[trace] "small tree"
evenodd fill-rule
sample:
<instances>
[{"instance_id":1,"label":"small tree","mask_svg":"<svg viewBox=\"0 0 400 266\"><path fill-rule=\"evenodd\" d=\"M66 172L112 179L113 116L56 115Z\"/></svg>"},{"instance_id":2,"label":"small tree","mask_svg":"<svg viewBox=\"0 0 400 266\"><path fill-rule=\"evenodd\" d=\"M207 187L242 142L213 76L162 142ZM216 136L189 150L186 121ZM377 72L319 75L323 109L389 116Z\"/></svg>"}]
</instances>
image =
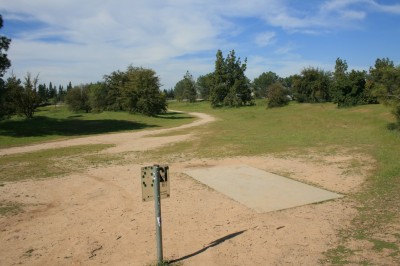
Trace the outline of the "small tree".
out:
<instances>
[{"instance_id":1,"label":"small tree","mask_svg":"<svg viewBox=\"0 0 400 266\"><path fill-rule=\"evenodd\" d=\"M107 95L108 93L107 88L104 83L100 82L97 83L89 85L89 103L93 111L97 112L101 112L105 110L107 107Z\"/></svg>"},{"instance_id":2,"label":"small tree","mask_svg":"<svg viewBox=\"0 0 400 266\"><path fill-rule=\"evenodd\" d=\"M210 94L210 98L212 106L215 107L223 105L231 107L245 105L252 102L251 92L248 79L244 73L247 67L246 63L248 59L244 59L244 63L241 62L240 58L236 58L235 51L233 50L229 53L226 59L223 58L222 52L218 49L216 56L214 76L214 85Z\"/></svg>"},{"instance_id":3,"label":"small tree","mask_svg":"<svg viewBox=\"0 0 400 266\"><path fill-rule=\"evenodd\" d=\"M180 80L175 84L174 91L174 95L176 100L180 102L182 102L184 100L185 96L185 82L184 80Z\"/></svg>"},{"instance_id":4,"label":"small tree","mask_svg":"<svg viewBox=\"0 0 400 266\"><path fill-rule=\"evenodd\" d=\"M326 102L331 100L330 92L331 82L330 73L317 68L310 67L302 70L301 75L294 76L292 87L295 97L298 102L307 102L311 103L322 102Z\"/></svg>"},{"instance_id":5,"label":"small tree","mask_svg":"<svg viewBox=\"0 0 400 266\"><path fill-rule=\"evenodd\" d=\"M273 84L279 80L279 76L275 73L270 71L269 72L265 72L263 73L258 77L253 80L252 84L255 94L256 97L261 98L267 97L268 93L268 88Z\"/></svg>"},{"instance_id":6,"label":"small tree","mask_svg":"<svg viewBox=\"0 0 400 266\"><path fill-rule=\"evenodd\" d=\"M22 91L23 89L21 82L21 80L19 79L12 73L10 77L7 80L3 87L2 91L3 95L0 97L3 102L1 103L2 107L2 113L0 116L0 118L7 118L16 113L17 108L16 110L17 102L16 103L17 96L17 92Z\"/></svg>"},{"instance_id":7,"label":"small tree","mask_svg":"<svg viewBox=\"0 0 400 266\"><path fill-rule=\"evenodd\" d=\"M164 94L160 91L159 87L160 87L159 79L156 75L155 71L151 69L147 69L140 67L135 67L129 66L126 73L127 77L127 81L124 85L122 94L125 100L125 106L129 111L141 113L149 116L153 116L162 113L166 112L167 108L166 98Z\"/></svg>"},{"instance_id":8,"label":"small tree","mask_svg":"<svg viewBox=\"0 0 400 266\"><path fill-rule=\"evenodd\" d=\"M7 54L5 53L9 48L10 42L11 44L11 39L8 38L0 35L0 120L8 117L14 112L13 108L11 108L12 104L10 102L10 96L11 98L10 92L5 85L5 83L3 79L3 77L7 69L11 66L11 61L7 58ZM3 26L3 20L1 14L0 17L0 30Z\"/></svg>"},{"instance_id":9,"label":"small tree","mask_svg":"<svg viewBox=\"0 0 400 266\"><path fill-rule=\"evenodd\" d=\"M267 103L268 108L279 107L287 105L289 102L288 91L281 83L277 82L272 84L272 85L268 87L268 92L267 96L268 98L268 105Z\"/></svg>"},{"instance_id":10,"label":"small tree","mask_svg":"<svg viewBox=\"0 0 400 266\"><path fill-rule=\"evenodd\" d=\"M187 71L182 80L178 81L176 85L175 84L174 94L177 100L181 101L185 99L189 101L190 102L195 102L197 97L196 83L195 82L192 75L191 75L189 71Z\"/></svg>"},{"instance_id":11,"label":"small tree","mask_svg":"<svg viewBox=\"0 0 400 266\"><path fill-rule=\"evenodd\" d=\"M196 83L200 94L200 97L205 100L208 100L210 97L210 92L212 88L214 85L214 74L212 73L208 73L208 74L200 76L198 78Z\"/></svg>"},{"instance_id":12,"label":"small tree","mask_svg":"<svg viewBox=\"0 0 400 266\"><path fill-rule=\"evenodd\" d=\"M37 89L38 80L38 75L34 78L32 78L30 73L27 73L23 86L14 86L14 92L13 90L14 100L15 106L18 114L24 115L27 118L33 118L35 112L40 103L40 98ZM19 83L15 81L15 77L14 80L15 84Z\"/></svg>"},{"instance_id":13,"label":"small tree","mask_svg":"<svg viewBox=\"0 0 400 266\"><path fill-rule=\"evenodd\" d=\"M74 112L84 111L87 113L91 111L91 107L89 101L89 85L81 85L73 88L68 91L65 99L69 109Z\"/></svg>"},{"instance_id":14,"label":"small tree","mask_svg":"<svg viewBox=\"0 0 400 266\"><path fill-rule=\"evenodd\" d=\"M400 66L395 66L393 62L387 58L382 59L377 59L374 68L370 67L369 84L372 88L374 95L377 96L380 101L387 105L392 106L392 112L395 116L399 125L400 125Z\"/></svg>"}]
</instances>

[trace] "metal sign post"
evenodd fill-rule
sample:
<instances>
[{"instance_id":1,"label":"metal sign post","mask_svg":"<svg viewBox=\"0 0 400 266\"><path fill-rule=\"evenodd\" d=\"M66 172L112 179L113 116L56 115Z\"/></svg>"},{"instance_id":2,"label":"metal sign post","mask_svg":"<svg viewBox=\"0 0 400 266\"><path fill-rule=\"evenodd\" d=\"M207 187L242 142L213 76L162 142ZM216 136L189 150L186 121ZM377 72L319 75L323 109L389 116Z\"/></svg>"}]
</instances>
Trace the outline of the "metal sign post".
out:
<instances>
[{"instance_id":1,"label":"metal sign post","mask_svg":"<svg viewBox=\"0 0 400 266\"><path fill-rule=\"evenodd\" d=\"M156 236L157 248L157 256L158 264L162 264L163 260L162 232L161 205L161 199L170 197L170 193L169 176L168 172L169 168L167 165L155 165L153 166L142 167L141 172L142 199L143 202L150 201L154 199L155 205Z\"/></svg>"},{"instance_id":2,"label":"metal sign post","mask_svg":"<svg viewBox=\"0 0 400 266\"><path fill-rule=\"evenodd\" d=\"M154 191L155 210L156 224L156 234L157 250L157 254L158 264L162 263L163 259L163 255L162 236L162 228L161 211L161 207L160 186L160 172L159 174L160 169L158 165L154 165L153 168Z\"/></svg>"}]
</instances>

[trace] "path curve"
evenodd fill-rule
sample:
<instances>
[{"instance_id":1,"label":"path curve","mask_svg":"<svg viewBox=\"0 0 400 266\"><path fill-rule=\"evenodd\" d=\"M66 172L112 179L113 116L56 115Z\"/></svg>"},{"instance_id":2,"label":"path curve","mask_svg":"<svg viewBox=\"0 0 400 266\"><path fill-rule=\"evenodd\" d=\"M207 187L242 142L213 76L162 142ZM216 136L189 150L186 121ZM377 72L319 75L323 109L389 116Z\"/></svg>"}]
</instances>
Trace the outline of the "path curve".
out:
<instances>
[{"instance_id":1,"label":"path curve","mask_svg":"<svg viewBox=\"0 0 400 266\"><path fill-rule=\"evenodd\" d=\"M203 125L214 121L217 119L210 115L203 113L192 112L187 114L200 118L192 123L182 125L177 127L155 130L147 130L136 132L130 132L106 134L97 135L72 139L48 142L26 146L8 148L4 149L0 149L0 156L22 153L33 152L41 150L61 148L80 145L99 144L112 144L116 146L106 150L107 152L114 153L128 151L140 151L152 149L170 143L189 139L192 135L190 134L177 136L157 137L151 137L151 135L155 135Z\"/></svg>"}]
</instances>

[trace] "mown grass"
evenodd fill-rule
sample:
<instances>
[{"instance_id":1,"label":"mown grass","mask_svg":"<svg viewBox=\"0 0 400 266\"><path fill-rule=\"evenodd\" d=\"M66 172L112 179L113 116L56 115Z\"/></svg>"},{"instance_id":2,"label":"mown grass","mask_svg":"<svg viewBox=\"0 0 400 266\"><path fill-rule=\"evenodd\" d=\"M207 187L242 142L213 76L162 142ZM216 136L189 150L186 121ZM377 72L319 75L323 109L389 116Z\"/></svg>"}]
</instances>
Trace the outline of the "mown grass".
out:
<instances>
[{"instance_id":1,"label":"mown grass","mask_svg":"<svg viewBox=\"0 0 400 266\"><path fill-rule=\"evenodd\" d=\"M386 130L386 125L391 121L386 108L380 105L370 106L363 106L350 109L338 109L332 104L292 104L283 108L265 109L265 103L260 101L257 106L232 109L212 109L208 103L184 104L174 103L171 108L187 111L207 112L217 117L220 121L195 130L203 136L195 143L196 147L192 148L192 143L188 144L186 151L194 151L201 156L207 156L211 154L215 156L238 155L253 155L269 153L279 153L287 151L302 153L308 152L310 148L331 152L339 151L345 147L349 149L361 149L369 154L373 149L376 142L376 136ZM395 131L386 133L396 135Z\"/></svg>"},{"instance_id":2,"label":"mown grass","mask_svg":"<svg viewBox=\"0 0 400 266\"><path fill-rule=\"evenodd\" d=\"M16 116L11 119L0 121L0 148L25 145L43 142L68 138L79 137L89 135L111 133L126 131L149 129L155 129L163 127L172 127L187 123L196 118L181 113L171 112L154 117L150 117L138 114L132 114L125 112L80 113L73 113L67 110L66 106L46 106L39 109L32 120Z\"/></svg>"}]
</instances>

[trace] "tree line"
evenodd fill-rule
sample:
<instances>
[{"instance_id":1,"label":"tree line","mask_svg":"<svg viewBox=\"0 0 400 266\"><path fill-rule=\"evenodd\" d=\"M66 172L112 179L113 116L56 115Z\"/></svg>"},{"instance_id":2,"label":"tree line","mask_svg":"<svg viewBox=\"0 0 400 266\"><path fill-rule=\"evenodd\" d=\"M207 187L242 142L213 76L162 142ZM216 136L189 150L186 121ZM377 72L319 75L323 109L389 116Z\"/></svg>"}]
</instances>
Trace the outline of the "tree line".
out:
<instances>
[{"instance_id":1,"label":"tree line","mask_svg":"<svg viewBox=\"0 0 400 266\"><path fill-rule=\"evenodd\" d=\"M100 82L76 86L67 92L66 101L70 110L75 111L95 112L110 111L126 111L136 113L140 113L151 116L166 112L167 106L166 95L160 91L160 83L159 78L154 70L141 67L128 66L127 71L115 71L108 75L104 75L104 80Z\"/></svg>"},{"instance_id":2,"label":"tree line","mask_svg":"<svg viewBox=\"0 0 400 266\"><path fill-rule=\"evenodd\" d=\"M70 110L77 112L82 111L88 112L93 111L99 112L104 111L125 111L142 113L146 115L154 115L166 112L167 107L166 100L166 95L161 92L159 79L154 70L140 67L129 66L126 71L115 71L108 75L104 75L104 80L100 82L87 84L82 84L73 87L70 81L65 91L63 86L53 86L51 81L47 87L46 84L39 84L39 75L34 77L29 73L25 76L23 82L13 74L6 80L3 79L4 75L11 64L6 54L12 40L4 36L0 36L0 120L10 117L15 114L22 115L28 118L33 118L36 110L40 106L61 102L65 102ZM3 20L0 14L0 30L3 26Z\"/></svg>"},{"instance_id":3,"label":"tree line","mask_svg":"<svg viewBox=\"0 0 400 266\"><path fill-rule=\"evenodd\" d=\"M197 98L210 101L212 107L220 107L224 106L235 107L254 104L254 98L266 98L268 107L275 107L287 105L291 99L301 103L310 103L333 102L340 108L366 104L384 103L391 106L393 113L400 125L400 66L396 66L393 61L388 58L377 58L374 66L369 67L369 71L349 69L346 60L337 57L333 72L313 67L304 68L301 73L282 78L272 71L264 72L251 81L244 75L247 59L243 64L232 49L225 59L219 49L216 55L214 71L205 75L201 75L195 80L188 70L183 79L178 82L175 87L166 93L173 96L179 101L186 100L193 103Z\"/></svg>"},{"instance_id":4,"label":"tree line","mask_svg":"<svg viewBox=\"0 0 400 266\"><path fill-rule=\"evenodd\" d=\"M262 73L252 81L245 75L247 67L247 59L241 60L232 49L225 58L221 50L217 51L213 72L201 75L195 80L188 70L182 80L178 81L173 89L161 91L159 78L154 70L147 68L130 66L124 71L116 71L104 76L102 81L96 83L82 84L74 87L69 83L66 90L61 86L57 87L52 85L39 84L38 76L33 77L28 72L23 82L13 75L4 82L3 77L6 71L12 65L6 53L12 40L4 36L0 36L0 120L16 113L31 118L38 106L65 100L70 110L78 112L126 111L151 115L156 115L167 111L167 98L182 101L194 102L199 99L208 100L213 108L226 107L237 107L255 104L255 98L266 98L268 107L277 107L286 105L291 99L301 103L333 102L340 108L366 104L383 103L392 106L393 113L400 124L400 66L396 66L389 58L377 58L374 65L369 71L349 70L346 60L337 58L333 72L313 67L304 68L300 73L283 78L271 71ZM0 30L4 24L0 14Z\"/></svg>"}]
</instances>

